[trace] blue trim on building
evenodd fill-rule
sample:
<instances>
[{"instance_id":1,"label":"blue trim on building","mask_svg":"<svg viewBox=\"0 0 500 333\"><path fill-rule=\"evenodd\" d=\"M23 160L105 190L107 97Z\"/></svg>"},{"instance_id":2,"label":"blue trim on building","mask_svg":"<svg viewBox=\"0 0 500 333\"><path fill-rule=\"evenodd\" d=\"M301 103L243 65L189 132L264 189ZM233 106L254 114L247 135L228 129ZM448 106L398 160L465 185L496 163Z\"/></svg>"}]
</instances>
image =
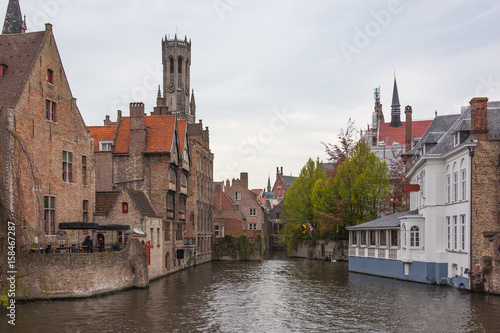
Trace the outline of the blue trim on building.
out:
<instances>
[{"instance_id":1,"label":"blue trim on building","mask_svg":"<svg viewBox=\"0 0 500 333\"><path fill-rule=\"evenodd\" d=\"M448 267L447 263L422 262L416 261L408 263L402 262L401 260L393 260L363 257L349 256L349 271L387 277L403 280L434 284L447 284ZM409 271L409 275L404 275L404 264L408 264Z\"/></svg>"}]
</instances>

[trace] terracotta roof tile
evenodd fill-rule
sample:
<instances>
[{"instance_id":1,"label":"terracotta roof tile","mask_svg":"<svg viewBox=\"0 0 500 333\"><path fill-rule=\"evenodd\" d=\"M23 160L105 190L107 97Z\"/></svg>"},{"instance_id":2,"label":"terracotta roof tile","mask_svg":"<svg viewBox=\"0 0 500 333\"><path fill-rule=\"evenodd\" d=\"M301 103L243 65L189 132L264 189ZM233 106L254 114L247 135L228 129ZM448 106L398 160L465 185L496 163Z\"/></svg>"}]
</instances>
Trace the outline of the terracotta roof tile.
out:
<instances>
[{"instance_id":1,"label":"terracotta roof tile","mask_svg":"<svg viewBox=\"0 0 500 333\"><path fill-rule=\"evenodd\" d=\"M147 197L143 192L130 189L128 189L129 194L141 214L146 214L150 217L159 217L159 216L154 209L150 201Z\"/></svg>"},{"instance_id":2,"label":"terracotta roof tile","mask_svg":"<svg viewBox=\"0 0 500 333\"><path fill-rule=\"evenodd\" d=\"M147 129L146 142L146 148L145 153L153 153L170 152L172 147L173 138L175 127L175 115L152 115L150 116L145 116L145 124ZM115 144L115 153L129 153L130 137L130 117L122 117L120 121Z\"/></svg>"},{"instance_id":3,"label":"terracotta roof tile","mask_svg":"<svg viewBox=\"0 0 500 333\"><path fill-rule=\"evenodd\" d=\"M394 128L389 126L389 123L384 123L380 124L379 139L387 145L392 145L396 143L403 145L405 144L406 136L406 122L402 122L402 126ZM421 121L412 121L412 138L421 138L429 127L433 120L423 120Z\"/></svg>"},{"instance_id":4,"label":"terracotta roof tile","mask_svg":"<svg viewBox=\"0 0 500 333\"><path fill-rule=\"evenodd\" d=\"M95 211L94 215L99 216L106 215L110 212L109 211L115 202L120 192L118 191L112 191L108 192L96 192L96 196Z\"/></svg>"},{"instance_id":5,"label":"terracotta roof tile","mask_svg":"<svg viewBox=\"0 0 500 333\"><path fill-rule=\"evenodd\" d=\"M15 106L19 95L23 86L26 81L33 63L41 47L44 37L45 31L30 33L0 35L0 63L7 66L3 76L0 80L0 106Z\"/></svg>"},{"instance_id":6,"label":"terracotta roof tile","mask_svg":"<svg viewBox=\"0 0 500 333\"><path fill-rule=\"evenodd\" d=\"M102 126L87 126L87 129L90 131L91 135L94 139L94 151L99 151L99 142L102 141L111 141L114 139L114 135L116 126L116 122L112 122L108 125Z\"/></svg>"},{"instance_id":7,"label":"terracotta roof tile","mask_svg":"<svg viewBox=\"0 0 500 333\"><path fill-rule=\"evenodd\" d=\"M187 128L187 120L182 119L177 121L178 132L179 138L179 142L181 151L183 150L184 146L184 141L186 136Z\"/></svg>"}]
</instances>

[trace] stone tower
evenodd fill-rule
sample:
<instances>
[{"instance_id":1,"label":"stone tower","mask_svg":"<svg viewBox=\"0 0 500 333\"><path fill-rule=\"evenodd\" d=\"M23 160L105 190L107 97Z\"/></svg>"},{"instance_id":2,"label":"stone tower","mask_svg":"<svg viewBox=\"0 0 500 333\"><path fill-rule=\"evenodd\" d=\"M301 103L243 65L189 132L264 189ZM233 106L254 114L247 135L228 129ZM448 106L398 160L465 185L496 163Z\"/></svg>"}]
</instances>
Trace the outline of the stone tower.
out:
<instances>
[{"instance_id":1,"label":"stone tower","mask_svg":"<svg viewBox=\"0 0 500 333\"><path fill-rule=\"evenodd\" d=\"M190 123L194 123L196 119L195 113L196 111L194 100L194 92L190 95L190 76L191 54L191 40L188 41L186 36L183 40L177 38L177 33L173 39L169 39L166 35L162 42L163 83L164 96L169 112L177 115L178 119L185 119Z\"/></svg>"}]
</instances>

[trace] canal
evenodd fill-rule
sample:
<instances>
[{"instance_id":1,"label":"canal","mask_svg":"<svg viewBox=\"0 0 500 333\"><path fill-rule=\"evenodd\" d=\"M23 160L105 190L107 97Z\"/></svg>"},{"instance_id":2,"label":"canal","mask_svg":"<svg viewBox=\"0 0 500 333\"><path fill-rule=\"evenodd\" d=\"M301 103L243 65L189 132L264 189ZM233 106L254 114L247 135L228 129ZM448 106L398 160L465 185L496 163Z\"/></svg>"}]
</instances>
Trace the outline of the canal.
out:
<instances>
[{"instance_id":1,"label":"canal","mask_svg":"<svg viewBox=\"0 0 500 333\"><path fill-rule=\"evenodd\" d=\"M95 298L65 301L37 302L18 304L15 330L7 322L3 308L0 332L97 332L101 333L110 332L500 332L500 297L469 293L446 287L406 282L348 272L348 265L344 261L336 263L299 259L252 262L212 262L176 273L153 282L148 289L135 289Z\"/></svg>"}]
</instances>

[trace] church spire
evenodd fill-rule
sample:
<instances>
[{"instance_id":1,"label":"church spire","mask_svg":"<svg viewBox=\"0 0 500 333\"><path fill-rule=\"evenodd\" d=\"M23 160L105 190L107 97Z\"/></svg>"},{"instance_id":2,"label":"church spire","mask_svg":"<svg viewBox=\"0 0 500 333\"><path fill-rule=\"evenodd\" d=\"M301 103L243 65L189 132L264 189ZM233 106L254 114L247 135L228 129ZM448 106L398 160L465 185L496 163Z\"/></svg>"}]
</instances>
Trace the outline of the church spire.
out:
<instances>
[{"instance_id":1,"label":"church spire","mask_svg":"<svg viewBox=\"0 0 500 333\"><path fill-rule=\"evenodd\" d=\"M271 186L270 179L270 175L268 175L268 181L267 188L267 192L271 192Z\"/></svg>"},{"instance_id":2,"label":"church spire","mask_svg":"<svg viewBox=\"0 0 500 333\"><path fill-rule=\"evenodd\" d=\"M24 33L26 30L26 26L25 21L22 16L20 8L19 0L9 0L3 28L2 34L7 34Z\"/></svg>"},{"instance_id":3,"label":"church spire","mask_svg":"<svg viewBox=\"0 0 500 333\"><path fill-rule=\"evenodd\" d=\"M391 122L389 126L392 127L397 127L402 126L401 120L400 119L400 113L401 113L400 109L400 105L398 92L396 80L396 77L394 77L394 82L393 95L391 109Z\"/></svg>"}]
</instances>

